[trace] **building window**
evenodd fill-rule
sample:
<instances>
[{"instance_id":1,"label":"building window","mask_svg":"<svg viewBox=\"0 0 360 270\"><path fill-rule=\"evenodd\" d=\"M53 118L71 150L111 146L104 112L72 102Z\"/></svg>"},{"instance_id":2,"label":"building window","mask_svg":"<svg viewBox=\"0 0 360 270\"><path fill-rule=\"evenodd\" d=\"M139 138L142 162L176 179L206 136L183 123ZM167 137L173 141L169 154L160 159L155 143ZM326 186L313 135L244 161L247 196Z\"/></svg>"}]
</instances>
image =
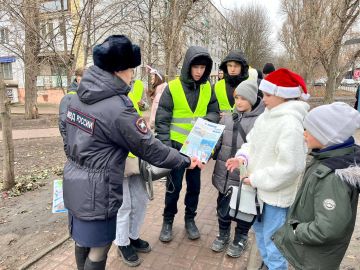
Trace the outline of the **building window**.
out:
<instances>
[{"instance_id":1,"label":"building window","mask_svg":"<svg viewBox=\"0 0 360 270\"><path fill-rule=\"evenodd\" d=\"M65 12L68 8L68 1L66 0L52 0L48 1L43 1L40 5L40 11L43 12L52 12L61 11L62 9L61 5L63 5L63 10L65 10Z\"/></svg>"},{"instance_id":2,"label":"building window","mask_svg":"<svg viewBox=\"0 0 360 270\"><path fill-rule=\"evenodd\" d=\"M0 44L8 44L9 42L9 32L8 28L0 28Z\"/></svg>"},{"instance_id":3,"label":"building window","mask_svg":"<svg viewBox=\"0 0 360 270\"><path fill-rule=\"evenodd\" d=\"M13 79L12 68L12 63L1 63L1 70L3 74L4 79L7 80L11 80Z\"/></svg>"},{"instance_id":4,"label":"building window","mask_svg":"<svg viewBox=\"0 0 360 270\"><path fill-rule=\"evenodd\" d=\"M42 38L48 40L46 41L51 41L54 37L54 25L52 21L48 21L42 25L41 32Z\"/></svg>"}]
</instances>

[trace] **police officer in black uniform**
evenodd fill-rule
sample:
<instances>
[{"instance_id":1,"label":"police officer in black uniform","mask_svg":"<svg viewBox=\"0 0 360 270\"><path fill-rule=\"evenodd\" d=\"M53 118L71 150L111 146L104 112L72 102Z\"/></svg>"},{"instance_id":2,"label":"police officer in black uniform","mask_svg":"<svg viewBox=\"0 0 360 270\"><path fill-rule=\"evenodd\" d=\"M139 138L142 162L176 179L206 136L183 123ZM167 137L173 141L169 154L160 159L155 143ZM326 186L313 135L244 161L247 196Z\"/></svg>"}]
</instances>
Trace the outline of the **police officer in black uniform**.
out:
<instances>
[{"instance_id":1,"label":"police officer in black uniform","mask_svg":"<svg viewBox=\"0 0 360 270\"><path fill-rule=\"evenodd\" d=\"M159 167L174 168L194 168L198 163L196 159L191 159L181 154L176 150L163 144L153 136L143 118L138 115L127 95L130 90L129 85L133 75L133 68L140 65L141 59L140 48L123 35L109 36L102 44L95 46L93 53L94 65L85 72L78 89L77 94L73 96L65 109L66 118L60 121L60 128L67 159L64 169L63 193L65 206L69 211L69 227L71 235L75 242L75 256L78 269L92 270L105 269L107 254L112 242L115 238L117 212L122 202L122 180L124 176L125 159L130 151L137 156Z\"/></svg>"}]
</instances>

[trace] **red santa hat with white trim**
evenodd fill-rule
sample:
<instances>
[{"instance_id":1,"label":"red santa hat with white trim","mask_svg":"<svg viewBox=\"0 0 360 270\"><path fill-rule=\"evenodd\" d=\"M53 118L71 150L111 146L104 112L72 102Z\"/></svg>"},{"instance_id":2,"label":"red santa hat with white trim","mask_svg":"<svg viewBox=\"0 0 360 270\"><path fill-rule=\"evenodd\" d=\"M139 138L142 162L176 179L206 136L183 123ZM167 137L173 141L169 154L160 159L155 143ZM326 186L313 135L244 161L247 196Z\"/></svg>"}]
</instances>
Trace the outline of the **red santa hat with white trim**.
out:
<instances>
[{"instance_id":1,"label":"red santa hat with white trim","mask_svg":"<svg viewBox=\"0 0 360 270\"><path fill-rule=\"evenodd\" d=\"M285 68L281 68L269 74L266 78L262 80L259 86L260 90L269 94L281 97L285 99L297 98L301 98L306 100L311 96L307 92L306 84L303 78L299 75Z\"/></svg>"}]
</instances>

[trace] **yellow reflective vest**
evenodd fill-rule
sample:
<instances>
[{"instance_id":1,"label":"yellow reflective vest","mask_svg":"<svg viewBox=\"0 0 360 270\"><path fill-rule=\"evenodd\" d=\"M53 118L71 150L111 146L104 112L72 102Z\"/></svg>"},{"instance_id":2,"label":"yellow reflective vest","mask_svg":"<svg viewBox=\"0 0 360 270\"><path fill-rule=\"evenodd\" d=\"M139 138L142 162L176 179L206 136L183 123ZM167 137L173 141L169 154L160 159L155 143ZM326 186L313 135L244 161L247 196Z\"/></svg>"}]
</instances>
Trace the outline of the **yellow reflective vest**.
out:
<instances>
[{"instance_id":1,"label":"yellow reflective vest","mask_svg":"<svg viewBox=\"0 0 360 270\"><path fill-rule=\"evenodd\" d=\"M129 92L128 96L132 102L134 107L137 111L140 116L144 115L143 114L140 110L138 104L139 101L141 101L143 94L144 89L143 82L140 80L135 80L131 91Z\"/></svg>"},{"instance_id":2,"label":"yellow reflective vest","mask_svg":"<svg viewBox=\"0 0 360 270\"><path fill-rule=\"evenodd\" d=\"M142 98L144 88L143 83L141 80L135 80L132 89L128 94L128 96L132 102L134 107L140 116L144 115L143 114L140 110L138 104L138 103ZM137 157L130 152L129 152L128 157L134 158Z\"/></svg>"},{"instance_id":3,"label":"yellow reflective vest","mask_svg":"<svg viewBox=\"0 0 360 270\"><path fill-rule=\"evenodd\" d=\"M170 129L170 139L179 143L184 144L187 136L190 132L197 118L206 116L207 112L207 108L211 98L211 86L209 82L200 85L200 93L197 105L195 110L193 113L187 101L185 93L179 79L176 79L169 82L169 89L173 99L174 106L172 115L172 119Z\"/></svg>"},{"instance_id":4,"label":"yellow reflective vest","mask_svg":"<svg viewBox=\"0 0 360 270\"><path fill-rule=\"evenodd\" d=\"M230 114L233 110L233 108L230 104L227 95L226 88L226 84L224 79L222 79L215 84L215 93L219 106L221 112L230 112Z\"/></svg>"},{"instance_id":5,"label":"yellow reflective vest","mask_svg":"<svg viewBox=\"0 0 360 270\"><path fill-rule=\"evenodd\" d=\"M226 84L224 79L222 79L215 84L215 93L219 106L221 112L233 112L233 111L235 104L232 108L231 106L228 99L226 89ZM248 80L253 80L257 81L257 73L256 69L249 67L249 75Z\"/></svg>"}]
</instances>

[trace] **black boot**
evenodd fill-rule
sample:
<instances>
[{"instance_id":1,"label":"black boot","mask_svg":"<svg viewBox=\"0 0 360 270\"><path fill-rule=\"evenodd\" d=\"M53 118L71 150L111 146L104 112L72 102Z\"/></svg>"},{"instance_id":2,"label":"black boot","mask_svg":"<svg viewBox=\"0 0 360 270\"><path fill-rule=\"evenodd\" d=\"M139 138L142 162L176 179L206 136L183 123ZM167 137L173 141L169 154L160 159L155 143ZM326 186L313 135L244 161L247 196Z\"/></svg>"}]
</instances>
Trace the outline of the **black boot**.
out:
<instances>
[{"instance_id":1,"label":"black boot","mask_svg":"<svg viewBox=\"0 0 360 270\"><path fill-rule=\"evenodd\" d=\"M85 262L89 253L90 249L90 248L85 247L81 247L76 244L75 245L75 256L77 268L79 270L84 270L84 268Z\"/></svg>"},{"instance_id":2,"label":"black boot","mask_svg":"<svg viewBox=\"0 0 360 270\"><path fill-rule=\"evenodd\" d=\"M106 263L107 259L104 260L99 262L94 262L92 261L88 258L87 257L85 264L84 270L105 270Z\"/></svg>"},{"instance_id":3,"label":"black boot","mask_svg":"<svg viewBox=\"0 0 360 270\"><path fill-rule=\"evenodd\" d=\"M245 235L235 235L234 241L230 243L227 249L227 255L231 257L236 258L240 257L245 250L248 244L248 237Z\"/></svg>"},{"instance_id":4,"label":"black boot","mask_svg":"<svg viewBox=\"0 0 360 270\"><path fill-rule=\"evenodd\" d=\"M118 253L120 257L122 257L124 263L129 266L131 267L135 267L141 264L141 261L132 245L130 244L131 245L123 246L118 246Z\"/></svg>"},{"instance_id":5,"label":"black boot","mask_svg":"<svg viewBox=\"0 0 360 270\"><path fill-rule=\"evenodd\" d=\"M191 240L195 240L199 238L200 238L200 233L195 223L194 219L185 219L185 228L189 239Z\"/></svg>"},{"instance_id":6,"label":"black boot","mask_svg":"<svg viewBox=\"0 0 360 270\"><path fill-rule=\"evenodd\" d=\"M173 221L165 220L164 219L161 232L159 238L160 241L165 242L170 242L173 238L173 234L172 229Z\"/></svg>"},{"instance_id":7,"label":"black boot","mask_svg":"<svg viewBox=\"0 0 360 270\"><path fill-rule=\"evenodd\" d=\"M135 240L134 240L130 238L130 243L134 249L138 252L145 253L149 253L151 251L151 247L149 243L148 242L143 240L139 238Z\"/></svg>"},{"instance_id":8,"label":"black boot","mask_svg":"<svg viewBox=\"0 0 360 270\"><path fill-rule=\"evenodd\" d=\"M228 244L230 240L230 226L228 229L224 230L219 229L219 233L217 237L213 242L211 249L216 252L221 252L225 249Z\"/></svg>"}]
</instances>

